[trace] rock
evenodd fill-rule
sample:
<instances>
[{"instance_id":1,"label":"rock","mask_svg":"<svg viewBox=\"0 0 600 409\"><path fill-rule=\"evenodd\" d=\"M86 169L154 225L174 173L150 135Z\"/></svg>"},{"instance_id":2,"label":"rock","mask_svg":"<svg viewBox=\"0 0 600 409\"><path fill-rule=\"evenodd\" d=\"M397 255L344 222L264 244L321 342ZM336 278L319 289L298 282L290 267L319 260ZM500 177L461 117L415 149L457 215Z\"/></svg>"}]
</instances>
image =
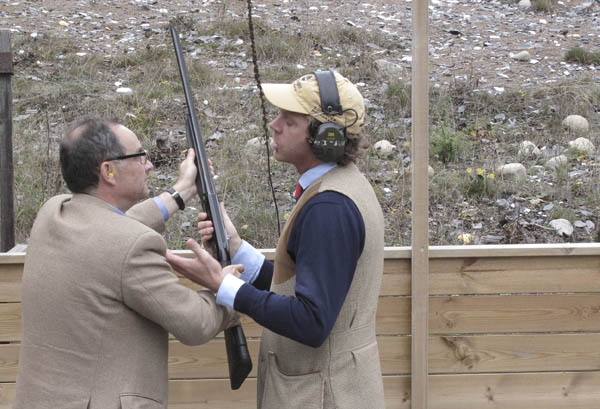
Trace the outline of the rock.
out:
<instances>
[{"instance_id":1,"label":"rock","mask_svg":"<svg viewBox=\"0 0 600 409\"><path fill-rule=\"evenodd\" d=\"M499 244L504 240L504 236L490 235L486 235L481 237L480 244Z\"/></svg>"},{"instance_id":2,"label":"rock","mask_svg":"<svg viewBox=\"0 0 600 409\"><path fill-rule=\"evenodd\" d=\"M458 235L458 240L459 240L464 244L471 244L475 238L475 237L473 234L469 233L463 233Z\"/></svg>"},{"instance_id":3,"label":"rock","mask_svg":"<svg viewBox=\"0 0 600 409\"><path fill-rule=\"evenodd\" d=\"M529 0L522 0L518 2L518 7L522 9L526 9L531 7L531 1Z\"/></svg>"},{"instance_id":4,"label":"rock","mask_svg":"<svg viewBox=\"0 0 600 409\"><path fill-rule=\"evenodd\" d=\"M547 169L556 171L559 168L567 165L568 163L568 158L564 155L559 155L557 156L552 158L547 161L543 166Z\"/></svg>"},{"instance_id":5,"label":"rock","mask_svg":"<svg viewBox=\"0 0 600 409\"><path fill-rule=\"evenodd\" d=\"M518 163L510 163L498 167L496 173L500 176L505 179L517 181L522 181L526 179L527 174L526 169L522 164Z\"/></svg>"},{"instance_id":6,"label":"rock","mask_svg":"<svg viewBox=\"0 0 600 409\"><path fill-rule=\"evenodd\" d=\"M541 150L532 142L527 140L520 143L518 154L519 159L534 158L539 158L542 154Z\"/></svg>"},{"instance_id":7,"label":"rock","mask_svg":"<svg viewBox=\"0 0 600 409\"><path fill-rule=\"evenodd\" d=\"M374 63L377 68L380 72L388 74L394 77L400 78L404 72L403 67L395 63L388 61L384 59L377 59Z\"/></svg>"},{"instance_id":8,"label":"rock","mask_svg":"<svg viewBox=\"0 0 600 409\"><path fill-rule=\"evenodd\" d=\"M507 199L497 199L496 202L496 204L498 207L506 209L507 208L511 205L510 204Z\"/></svg>"},{"instance_id":9,"label":"rock","mask_svg":"<svg viewBox=\"0 0 600 409\"><path fill-rule=\"evenodd\" d=\"M529 61L531 57L529 52L525 50L526 51L522 51L516 54L510 53L509 56L511 58L518 61Z\"/></svg>"},{"instance_id":10,"label":"rock","mask_svg":"<svg viewBox=\"0 0 600 409\"><path fill-rule=\"evenodd\" d=\"M595 147L593 143L588 139L584 137L580 137L572 141L568 142L570 150L587 155L589 157L593 157L595 153Z\"/></svg>"},{"instance_id":11,"label":"rock","mask_svg":"<svg viewBox=\"0 0 600 409\"><path fill-rule=\"evenodd\" d=\"M389 141L384 139L377 142L373 145L373 148L377 156L384 158L390 157L394 152L395 146L390 143Z\"/></svg>"},{"instance_id":12,"label":"rock","mask_svg":"<svg viewBox=\"0 0 600 409\"><path fill-rule=\"evenodd\" d=\"M575 132L589 132L589 123L586 118L579 115L569 115L563 120L562 124L566 127Z\"/></svg>"},{"instance_id":13,"label":"rock","mask_svg":"<svg viewBox=\"0 0 600 409\"><path fill-rule=\"evenodd\" d=\"M126 95L131 95L133 94L133 90L131 88L125 87L120 87L116 89L117 94Z\"/></svg>"},{"instance_id":14,"label":"rock","mask_svg":"<svg viewBox=\"0 0 600 409\"><path fill-rule=\"evenodd\" d=\"M572 234L574 229L572 225L568 220L564 219L555 219L550 222L550 225L560 236L565 237L570 237Z\"/></svg>"},{"instance_id":15,"label":"rock","mask_svg":"<svg viewBox=\"0 0 600 409\"><path fill-rule=\"evenodd\" d=\"M247 141L246 146L247 150L251 152L251 153L258 154L262 153L262 152L264 148L264 143L263 138L259 137L254 137Z\"/></svg>"}]
</instances>

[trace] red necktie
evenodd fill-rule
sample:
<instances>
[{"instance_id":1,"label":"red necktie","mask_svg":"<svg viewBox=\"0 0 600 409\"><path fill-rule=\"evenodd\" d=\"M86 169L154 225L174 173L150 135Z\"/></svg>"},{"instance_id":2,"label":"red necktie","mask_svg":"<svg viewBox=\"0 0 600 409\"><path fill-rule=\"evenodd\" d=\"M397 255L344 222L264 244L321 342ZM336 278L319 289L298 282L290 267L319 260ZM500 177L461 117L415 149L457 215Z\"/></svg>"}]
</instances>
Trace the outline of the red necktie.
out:
<instances>
[{"instance_id":1,"label":"red necktie","mask_svg":"<svg viewBox=\"0 0 600 409\"><path fill-rule=\"evenodd\" d=\"M294 192L294 197L297 201L298 199L302 193L303 190L301 185L298 183L296 187L295 194Z\"/></svg>"}]
</instances>

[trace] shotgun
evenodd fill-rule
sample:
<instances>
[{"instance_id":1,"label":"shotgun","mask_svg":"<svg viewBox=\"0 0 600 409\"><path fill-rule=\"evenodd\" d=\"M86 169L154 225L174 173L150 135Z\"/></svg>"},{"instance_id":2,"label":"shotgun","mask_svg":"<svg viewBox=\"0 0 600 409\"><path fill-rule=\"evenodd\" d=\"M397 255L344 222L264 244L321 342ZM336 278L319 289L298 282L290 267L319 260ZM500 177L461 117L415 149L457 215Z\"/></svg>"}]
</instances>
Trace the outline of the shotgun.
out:
<instances>
[{"instance_id":1,"label":"shotgun","mask_svg":"<svg viewBox=\"0 0 600 409\"><path fill-rule=\"evenodd\" d=\"M209 244L212 248L212 253L223 267L231 264L231 258L225 228L216 193L198 122L195 113L194 99L188 82L185 62L183 58L177 29L171 24L170 29L184 91L187 108L185 116L186 131L189 147L194 149L196 165L198 169L196 180L197 189L204 209L213 224L214 234ZM240 387L252 369L252 363L244 333L241 324L224 330L231 388L235 390Z\"/></svg>"}]
</instances>

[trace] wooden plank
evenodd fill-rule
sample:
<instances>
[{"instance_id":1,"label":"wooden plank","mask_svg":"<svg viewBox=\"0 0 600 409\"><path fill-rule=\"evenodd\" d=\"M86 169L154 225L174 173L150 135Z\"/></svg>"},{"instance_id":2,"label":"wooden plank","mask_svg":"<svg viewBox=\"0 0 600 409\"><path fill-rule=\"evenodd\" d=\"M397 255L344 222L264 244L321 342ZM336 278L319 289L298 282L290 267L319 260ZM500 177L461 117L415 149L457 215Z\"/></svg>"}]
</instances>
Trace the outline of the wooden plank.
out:
<instances>
[{"instance_id":1,"label":"wooden plank","mask_svg":"<svg viewBox=\"0 0 600 409\"><path fill-rule=\"evenodd\" d=\"M376 330L378 335L406 335L410 334L410 298L380 298L377 314ZM21 303L0 303L0 342L15 341L20 341L22 336L21 315ZM262 327L253 320L247 316L242 315L241 320L247 339L258 338L262 335Z\"/></svg>"},{"instance_id":2,"label":"wooden plank","mask_svg":"<svg viewBox=\"0 0 600 409\"><path fill-rule=\"evenodd\" d=\"M555 292L563 293L576 292L600 292L600 256L554 256L552 257L499 257L432 259L430 263L430 293L438 295L446 294L550 293Z\"/></svg>"},{"instance_id":3,"label":"wooden plank","mask_svg":"<svg viewBox=\"0 0 600 409\"><path fill-rule=\"evenodd\" d=\"M15 383L0 383L0 409L12 409L12 403L15 397Z\"/></svg>"},{"instance_id":4,"label":"wooden plank","mask_svg":"<svg viewBox=\"0 0 600 409\"><path fill-rule=\"evenodd\" d=\"M429 256L429 179L428 175L429 153L429 115L429 106L428 27L428 0L413 0L412 5L412 20L413 32L412 55L412 120L412 149L411 200L412 204L411 271L411 293L412 297L411 310L411 366L412 370L411 383L412 409L428 409L428 360Z\"/></svg>"},{"instance_id":5,"label":"wooden plank","mask_svg":"<svg viewBox=\"0 0 600 409\"><path fill-rule=\"evenodd\" d=\"M13 252L0 252L0 265L5 264L18 264L23 265L24 263L25 257L25 253Z\"/></svg>"},{"instance_id":6,"label":"wooden plank","mask_svg":"<svg viewBox=\"0 0 600 409\"><path fill-rule=\"evenodd\" d=\"M176 340L169 341L169 361L168 366L170 379L184 379L205 378L224 379L228 377L228 368L225 350L224 339L220 338L199 346L187 346ZM410 338L380 337L378 341L382 371L386 375L408 374L410 370ZM18 358L21 344L0 344L0 382L12 382L16 381L18 366ZM249 349L254 365L249 377L255 377L257 368L259 346L260 340L248 340Z\"/></svg>"},{"instance_id":7,"label":"wooden plank","mask_svg":"<svg viewBox=\"0 0 600 409\"><path fill-rule=\"evenodd\" d=\"M384 262L384 268L380 292L380 296L411 296L411 260L407 259L386 259Z\"/></svg>"},{"instance_id":8,"label":"wooden plank","mask_svg":"<svg viewBox=\"0 0 600 409\"><path fill-rule=\"evenodd\" d=\"M430 249L430 258L449 258L492 257L543 257L566 256L581 256L585 255L598 256L600 253L600 243L557 243L555 244L525 244L503 245L486 245L464 246L432 246ZM397 250L390 249L389 256L396 254L403 256L402 249Z\"/></svg>"},{"instance_id":9,"label":"wooden plank","mask_svg":"<svg viewBox=\"0 0 600 409\"><path fill-rule=\"evenodd\" d=\"M536 407L547 409L597 409L600 401L600 390L597 386L600 381L600 374L595 372L581 373L538 373L486 375L429 375L430 390L428 401L430 409L480 409L484 408L505 409L529 409ZM169 409L188 409L191 405L198 409L254 409L256 405L255 400L255 379L248 379L239 391L228 390L228 380L203 380L171 381L169 384L170 394ZM384 384L386 407L391 408L406 409L410 408L410 378L406 376L384 377ZM232 402L226 401L224 397Z\"/></svg>"},{"instance_id":10,"label":"wooden plank","mask_svg":"<svg viewBox=\"0 0 600 409\"><path fill-rule=\"evenodd\" d=\"M21 303L2 303L0 306L0 342L19 341L22 336L21 313Z\"/></svg>"},{"instance_id":11,"label":"wooden plank","mask_svg":"<svg viewBox=\"0 0 600 409\"><path fill-rule=\"evenodd\" d=\"M572 255L566 256L558 253L551 256L531 257L473 257L459 258L455 257L431 258L430 265L430 295L459 294L474 294L566 292L583 292L600 291L600 257L587 255ZM387 249L381 291L381 296L409 296L411 291L410 259L389 257L399 250ZM0 302L12 302L20 300L20 280L25 254L0 253ZM186 279L182 279L182 284L195 289L201 288ZM455 250L462 254L466 250ZM188 256L190 252L180 252ZM477 252L470 251L471 256ZM432 252L436 247L430 247Z\"/></svg>"},{"instance_id":12,"label":"wooden plank","mask_svg":"<svg viewBox=\"0 0 600 409\"><path fill-rule=\"evenodd\" d=\"M20 344L0 344L0 382L14 382L16 381L18 366L18 361L20 348ZM1 397L0 400L1 403Z\"/></svg>"},{"instance_id":13,"label":"wooden plank","mask_svg":"<svg viewBox=\"0 0 600 409\"><path fill-rule=\"evenodd\" d=\"M600 334L542 334L538 335L517 335L446 337L429 337L429 370L431 374L467 373L522 372L580 371L600 370ZM170 341L169 358L169 379L227 379L228 371L223 339L219 339L200 346L186 346L177 341ZM406 337L379 337L378 342L382 371L383 375L408 375L410 371L410 339ZM2 344L0 348L0 382L14 382L17 377L19 344ZM254 364L250 377L255 377L258 358L259 340L248 340L249 347Z\"/></svg>"},{"instance_id":14,"label":"wooden plank","mask_svg":"<svg viewBox=\"0 0 600 409\"><path fill-rule=\"evenodd\" d=\"M493 335L453 337L441 337L433 336L429 338L429 370L431 374L457 373L531 372L600 370L600 334L541 334L537 335ZM227 371L223 340L218 340L196 347L187 347L174 340L170 345L169 364L170 379L209 378L227 378ZM410 339L406 337L379 337L378 342L382 372L385 375L405 375L410 373ZM249 345L253 361L257 363L259 340L250 340ZM256 376L255 367L250 376Z\"/></svg>"},{"instance_id":15,"label":"wooden plank","mask_svg":"<svg viewBox=\"0 0 600 409\"><path fill-rule=\"evenodd\" d=\"M248 378L239 390L232 391L229 386L229 381L224 379L208 380L169 380L169 409L227 409L256 409L256 378ZM409 396L410 380L408 376L383 377L386 408L408 409L410 404ZM0 383L0 409L11 409L15 394L15 383Z\"/></svg>"},{"instance_id":16,"label":"wooden plank","mask_svg":"<svg viewBox=\"0 0 600 409\"><path fill-rule=\"evenodd\" d=\"M600 372L577 372L575 373L517 373L486 375L434 375L430 377L431 393L430 409L480 409L484 408L503 409L598 409L600 405Z\"/></svg>"},{"instance_id":17,"label":"wooden plank","mask_svg":"<svg viewBox=\"0 0 600 409\"><path fill-rule=\"evenodd\" d=\"M430 373L481 373L504 372L535 372L600 370L600 334L540 334L536 335L498 335L447 337L430 337L429 344L429 351Z\"/></svg>"},{"instance_id":18,"label":"wooden plank","mask_svg":"<svg viewBox=\"0 0 600 409\"><path fill-rule=\"evenodd\" d=\"M584 295L566 295L467 296L431 297L429 305L429 330L431 334L523 333L548 332L574 332L578 331L595 332L600 331L600 294ZM403 297L384 297L380 299L377 314L376 329L378 335L410 335L410 299ZM19 303L0 304L0 341L18 341L21 337L21 316ZM245 315L241 320L248 338L259 338L263 328Z\"/></svg>"},{"instance_id":19,"label":"wooden plank","mask_svg":"<svg viewBox=\"0 0 600 409\"><path fill-rule=\"evenodd\" d=\"M193 409L256 409L256 378L246 380L240 389L236 391L229 389L229 380L173 380L169 382L169 409L190 409L193 404ZM410 378L406 376L383 377L384 385L385 402L387 408L409 408L409 400Z\"/></svg>"},{"instance_id":20,"label":"wooden plank","mask_svg":"<svg viewBox=\"0 0 600 409\"><path fill-rule=\"evenodd\" d=\"M21 301L21 286L23 266L22 264L0 264L0 302L17 302Z\"/></svg>"},{"instance_id":21,"label":"wooden plank","mask_svg":"<svg viewBox=\"0 0 600 409\"><path fill-rule=\"evenodd\" d=\"M600 400L600 372L567 372L565 373L515 373L484 375L430 375L429 409L481 409L485 408L502 409L598 409ZM256 378L246 379L240 390L232 391L227 380L173 380L169 382L169 409L256 409ZM410 376L388 376L383 378L386 407L392 409L410 409ZM15 383L0 383L0 409L10 409L14 399Z\"/></svg>"},{"instance_id":22,"label":"wooden plank","mask_svg":"<svg viewBox=\"0 0 600 409\"><path fill-rule=\"evenodd\" d=\"M219 339L211 341L204 345L191 347L182 344L178 341L171 341L169 347L169 379L216 378L227 378L228 370L225 351L224 340ZM406 337L378 337L378 344L383 375L409 374L410 370L410 339ZM254 366L250 376L256 376L260 340L249 340L248 344Z\"/></svg>"},{"instance_id":23,"label":"wooden plank","mask_svg":"<svg viewBox=\"0 0 600 409\"><path fill-rule=\"evenodd\" d=\"M572 256L556 255L540 257L481 257L459 258L431 258L429 266L429 295L468 294L554 293L600 292L600 256ZM410 260L387 258L384 265L384 272L381 291L381 296L409 296L411 291Z\"/></svg>"},{"instance_id":24,"label":"wooden plank","mask_svg":"<svg viewBox=\"0 0 600 409\"><path fill-rule=\"evenodd\" d=\"M530 332L562 332L581 331L596 332L600 331L600 293L591 295L539 295L477 296L434 297L430 299L430 333L435 334L506 333Z\"/></svg>"},{"instance_id":25,"label":"wooden plank","mask_svg":"<svg viewBox=\"0 0 600 409\"><path fill-rule=\"evenodd\" d=\"M432 259L430 263L430 295L469 294L552 293L600 292L600 257L585 256L557 257L541 257L533 261L529 258L504 258ZM385 263L380 296L409 296L411 291L410 260L402 259L388 259ZM0 263L0 302L18 302L21 298L22 263ZM197 290L201 287L182 277L182 284Z\"/></svg>"},{"instance_id":26,"label":"wooden plank","mask_svg":"<svg viewBox=\"0 0 600 409\"><path fill-rule=\"evenodd\" d=\"M600 294L584 295L531 295L431 297L429 304L429 330L431 334L442 335L494 333L574 332L579 331L600 332ZM381 297L378 305L376 328L378 335L410 335L410 299L405 297ZM19 303L1 303L0 308L0 341L17 341L21 339L21 312ZM262 332L262 327L246 316L241 319L248 338L259 338Z\"/></svg>"},{"instance_id":27,"label":"wooden plank","mask_svg":"<svg viewBox=\"0 0 600 409\"><path fill-rule=\"evenodd\" d=\"M436 259L502 257L549 257L566 256L570 257L581 256L600 256L600 243L562 243L558 244L529 244L507 245L441 246L429 246L429 259ZM411 260L411 247L385 247L383 257L387 260ZM18 262L23 263L25 253L0 253L0 264ZM257 249L270 260L274 259L274 249ZM174 253L182 256L191 257L191 250L173 250Z\"/></svg>"},{"instance_id":28,"label":"wooden plank","mask_svg":"<svg viewBox=\"0 0 600 409\"><path fill-rule=\"evenodd\" d=\"M14 213L14 205L13 188L14 180L13 157L12 130L12 100L11 77L13 70L13 58L11 48L11 32L3 28L0 32L0 251L5 252L11 249L15 244Z\"/></svg>"}]
</instances>

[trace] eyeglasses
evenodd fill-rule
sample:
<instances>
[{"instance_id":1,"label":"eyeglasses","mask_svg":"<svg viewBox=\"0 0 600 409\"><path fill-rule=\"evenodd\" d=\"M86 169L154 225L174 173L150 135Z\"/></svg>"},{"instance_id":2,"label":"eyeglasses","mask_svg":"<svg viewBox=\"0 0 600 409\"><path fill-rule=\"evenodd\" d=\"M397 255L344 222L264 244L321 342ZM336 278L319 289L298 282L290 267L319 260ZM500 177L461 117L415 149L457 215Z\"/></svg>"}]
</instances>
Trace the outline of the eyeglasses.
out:
<instances>
[{"instance_id":1,"label":"eyeglasses","mask_svg":"<svg viewBox=\"0 0 600 409\"><path fill-rule=\"evenodd\" d=\"M144 150L143 151L131 154L125 155L120 156L107 159L105 161L121 160L130 158L139 157L139 160L140 164L145 165L147 161L147 152L148 151Z\"/></svg>"}]
</instances>

